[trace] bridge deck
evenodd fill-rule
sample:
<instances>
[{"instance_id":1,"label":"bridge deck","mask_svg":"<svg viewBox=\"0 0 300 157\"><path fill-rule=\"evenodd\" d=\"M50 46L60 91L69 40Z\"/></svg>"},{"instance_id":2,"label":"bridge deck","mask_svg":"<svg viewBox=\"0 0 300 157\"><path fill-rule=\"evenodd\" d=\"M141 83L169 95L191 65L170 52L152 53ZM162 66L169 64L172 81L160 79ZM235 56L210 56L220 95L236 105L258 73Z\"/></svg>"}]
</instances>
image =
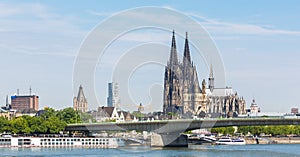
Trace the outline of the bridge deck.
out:
<instances>
[{"instance_id":1,"label":"bridge deck","mask_svg":"<svg viewBox=\"0 0 300 157\"><path fill-rule=\"evenodd\" d=\"M225 127L228 126L251 126L274 125L300 125L300 118L289 119L277 118L245 118L243 119L237 118L233 119L212 119L190 120L183 119L181 120L157 120L151 121L129 122L105 123L91 123L71 124L67 125L66 130L69 131L91 131L89 132L98 131L124 131L129 130L146 131L150 131L158 133L170 133L174 132L179 133L184 132L189 130L193 130L201 128Z\"/></svg>"}]
</instances>

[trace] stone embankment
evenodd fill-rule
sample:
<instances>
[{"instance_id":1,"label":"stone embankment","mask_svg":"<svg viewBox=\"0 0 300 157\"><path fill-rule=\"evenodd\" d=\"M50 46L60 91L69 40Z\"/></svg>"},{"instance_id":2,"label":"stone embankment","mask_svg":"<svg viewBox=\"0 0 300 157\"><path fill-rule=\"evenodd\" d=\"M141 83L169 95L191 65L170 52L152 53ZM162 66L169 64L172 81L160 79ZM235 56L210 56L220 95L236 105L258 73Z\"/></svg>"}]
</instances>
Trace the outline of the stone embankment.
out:
<instances>
[{"instance_id":1,"label":"stone embankment","mask_svg":"<svg viewBox=\"0 0 300 157\"><path fill-rule=\"evenodd\" d=\"M300 137L261 137L263 138L258 138L258 144L300 144ZM245 139L247 144L257 144L257 140L254 138L247 138Z\"/></svg>"}]
</instances>

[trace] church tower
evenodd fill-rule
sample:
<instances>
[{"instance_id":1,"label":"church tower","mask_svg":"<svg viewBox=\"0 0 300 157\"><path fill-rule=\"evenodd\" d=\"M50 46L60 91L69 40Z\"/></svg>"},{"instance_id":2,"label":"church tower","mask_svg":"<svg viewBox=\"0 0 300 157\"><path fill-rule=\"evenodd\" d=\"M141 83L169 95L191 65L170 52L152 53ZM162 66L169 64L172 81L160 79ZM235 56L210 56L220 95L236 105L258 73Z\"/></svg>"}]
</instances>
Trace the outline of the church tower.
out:
<instances>
[{"instance_id":1,"label":"church tower","mask_svg":"<svg viewBox=\"0 0 300 157\"><path fill-rule=\"evenodd\" d=\"M170 112L175 113L179 112L182 110L181 97L181 91L180 82L181 72L177 54L176 43L175 36L175 32L173 31L171 47L170 58L165 68L164 85L164 98L163 111L166 115Z\"/></svg>"},{"instance_id":2,"label":"church tower","mask_svg":"<svg viewBox=\"0 0 300 157\"><path fill-rule=\"evenodd\" d=\"M77 97L74 97L73 102L73 106L74 110L82 112L87 112L88 110L88 105L86 97L84 95L82 86L80 85Z\"/></svg>"},{"instance_id":3,"label":"church tower","mask_svg":"<svg viewBox=\"0 0 300 157\"><path fill-rule=\"evenodd\" d=\"M210 92L213 92L214 86L214 82L213 69L212 65L211 63L210 70L210 74L208 79L209 81L209 86Z\"/></svg>"}]
</instances>

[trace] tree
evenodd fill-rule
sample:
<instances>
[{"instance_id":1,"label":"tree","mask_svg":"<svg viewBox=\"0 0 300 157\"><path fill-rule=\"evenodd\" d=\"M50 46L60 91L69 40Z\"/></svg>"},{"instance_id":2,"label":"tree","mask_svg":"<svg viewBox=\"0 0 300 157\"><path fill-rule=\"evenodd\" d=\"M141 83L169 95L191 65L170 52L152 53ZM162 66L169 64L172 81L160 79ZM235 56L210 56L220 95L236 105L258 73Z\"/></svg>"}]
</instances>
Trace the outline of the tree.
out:
<instances>
[{"instance_id":1,"label":"tree","mask_svg":"<svg viewBox=\"0 0 300 157\"><path fill-rule=\"evenodd\" d=\"M41 116L44 120L46 120L51 117L54 116L56 116L56 111L52 108L46 108L45 111Z\"/></svg>"},{"instance_id":2,"label":"tree","mask_svg":"<svg viewBox=\"0 0 300 157\"><path fill-rule=\"evenodd\" d=\"M81 113L77 116L80 117L77 119L80 119L76 122L78 123L82 122L87 123L92 122L96 122L96 119L94 118L93 117L91 114L87 113Z\"/></svg>"},{"instance_id":3,"label":"tree","mask_svg":"<svg viewBox=\"0 0 300 157\"><path fill-rule=\"evenodd\" d=\"M281 125L279 126L242 126L238 127L238 132L243 133L245 136L249 131L252 134L256 135L265 134L270 134L274 136L281 135L281 136L285 136L291 134L293 134L300 135L300 128L299 126L291 125Z\"/></svg>"},{"instance_id":4,"label":"tree","mask_svg":"<svg viewBox=\"0 0 300 157\"><path fill-rule=\"evenodd\" d=\"M235 130L233 127L221 127L217 128L213 128L212 127L211 132L225 135L233 135Z\"/></svg>"},{"instance_id":5,"label":"tree","mask_svg":"<svg viewBox=\"0 0 300 157\"><path fill-rule=\"evenodd\" d=\"M136 111L132 112L132 114L133 115L137 118L143 118L145 116L139 111ZM171 114L172 116L172 112L169 112L168 115Z\"/></svg>"},{"instance_id":6,"label":"tree","mask_svg":"<svg viewBox=\"0 0 300 157\"><path fill-rule=\"evenodd\" d=\"M20 117L13 119L11 122L12 128L12 132L15 133L31 133L31 130L29 126L28 127L28 123L24 117Z\"/></svg>"},{"instance_id":7,"label":"tree","mask_svg":"<svg viewBox=\"0 0 300 157\"><path fill-rule=\"evenodd\" d=\"M248 126L239 126L238 128L238 132L244 134L242 135L246 135L250 132L251 133L250 127Z\"/></svg>"},{"instance_id":8,"label":"tree","mask_svg":"<svg viewBox=\"0 0 300 157\"><path fill-rule=\"evenodd\" d=\"M10 121L8 119L4 117L0 117L0 132L3 133L1 132L6 132L10 130L11 126L10 128Z\"/></svg>"},{"instance_id":9,"label":"tree","mask_svg":"<svg viewBox=\"0 0 300 157\"><path fill-rule=\"evenodd\" d=\"M74 108L68 107L70 108L66 108L57 112L56 116L60 118L59 119L67 123L68 124L81 122L80 117L78 112L73 109Z\"/></svg>"},{"instance_id":10,"label":"tree","mask_svg":"<svg viewBox=\"0 0 300 157\"><path fill-rule=\"evenodd\" d=\"M34 117L30 124L30 126L33 134L34 133L45 133L47 132L47 128L43 123L43 119L40 117Z\"/></svg>"},{"instance_id":11,"label":"tree","mask_svg":"<svg viewBox=\"0 0 300 157\"><path fill-rule=\"evenodd\" d=\"M43 127L41 128L46 130L45 133L52 133L50 134L56 133L60 133L58 132L63 131L66 125L66 123L62 121L57 117L53 117L55 116L51 117L48 120L44 121L43 122L41 125Z\"/></svg>"}]
</instances>

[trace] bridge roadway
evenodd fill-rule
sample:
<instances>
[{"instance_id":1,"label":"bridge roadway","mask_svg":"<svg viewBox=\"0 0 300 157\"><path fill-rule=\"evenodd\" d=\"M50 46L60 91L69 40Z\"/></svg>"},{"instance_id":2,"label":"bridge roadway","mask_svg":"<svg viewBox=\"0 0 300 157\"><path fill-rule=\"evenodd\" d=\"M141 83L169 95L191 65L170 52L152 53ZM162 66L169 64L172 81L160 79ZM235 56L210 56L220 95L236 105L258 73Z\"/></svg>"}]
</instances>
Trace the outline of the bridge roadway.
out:
<instances>
[{"instance_id":1,"label":"bridge roadway","mask_svg":"<svg viewBox=\"0 0 300 157\"><path fill-rule=\"evenodd\" d=\"M276 125L300 125L300 118L287 119L281 118L235 118L231 119L211 119L189 120L185 119L179 120L158 120L150 121L128 122L121 122L99 123L89 123L71 124L67 125L65 129L68 131L83 131L88 132L109 131L121 131L132 130L154 132L159 134L170 133L180 133L191 130L202 128L224 127L231 126L253 126Z\"/></svg>"}]
</instances>

